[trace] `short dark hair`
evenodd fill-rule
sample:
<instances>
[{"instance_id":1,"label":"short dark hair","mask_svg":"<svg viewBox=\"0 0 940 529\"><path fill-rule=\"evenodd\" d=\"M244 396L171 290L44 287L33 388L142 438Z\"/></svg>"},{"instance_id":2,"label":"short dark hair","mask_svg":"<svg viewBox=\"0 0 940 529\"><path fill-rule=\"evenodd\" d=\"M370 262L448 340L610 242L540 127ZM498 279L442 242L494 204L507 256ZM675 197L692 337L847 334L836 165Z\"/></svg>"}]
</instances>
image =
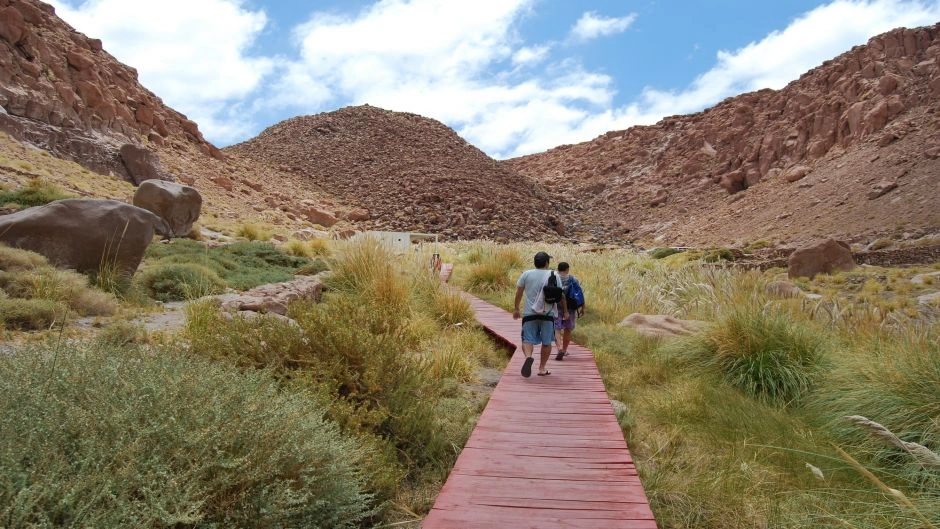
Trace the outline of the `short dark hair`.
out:
<instances>
[{"instance_id":1,"label":"short dark hair","mask_svg":"<svg viewBox=\"0 0 940 529\"><path fill-rule=\"evenodd\" d=\"M543 251L539 251L541 252L536 253L534 257L534 264L537 268L541 268L548 265L551 257L550 255Z\"/></svg>"},{"instance_id":2,"label":"short dark hair","mask_svg":"<svg viewBox=\"0 0 940 529\"><path fill-rule=\"evenodd\" d=\"M557 271L561 272L569 270L569 264L566 262L559 262L557 266Z\"/></svg>"}]
</instances>

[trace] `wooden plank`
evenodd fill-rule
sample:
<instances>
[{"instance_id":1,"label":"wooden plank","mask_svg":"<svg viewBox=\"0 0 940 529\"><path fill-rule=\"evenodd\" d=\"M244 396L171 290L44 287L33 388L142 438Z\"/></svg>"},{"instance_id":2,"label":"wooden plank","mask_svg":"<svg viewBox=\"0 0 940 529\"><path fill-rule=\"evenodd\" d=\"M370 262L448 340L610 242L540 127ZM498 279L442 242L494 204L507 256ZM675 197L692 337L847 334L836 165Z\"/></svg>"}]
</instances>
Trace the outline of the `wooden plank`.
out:
<instances>
[{"instance_id":1,"label":"wooden plank","mask_svg":"<svg viewBox=\"0 0 940 529\"><path fill-rule=\"evenodd\" d=\"M520 322L512 320L509 313L464 293L476 312L476 317L487 330L517 348L432 509L421 525L424 529L513 527L546 529L563 528L596 529L656 529L656 524L591 351L572 343L565 361L550 360L548 367L553 374L542 377L536 376L537 362L529 379L519 375L524 358L519 348Z\"/></svg>"}]
</instances>

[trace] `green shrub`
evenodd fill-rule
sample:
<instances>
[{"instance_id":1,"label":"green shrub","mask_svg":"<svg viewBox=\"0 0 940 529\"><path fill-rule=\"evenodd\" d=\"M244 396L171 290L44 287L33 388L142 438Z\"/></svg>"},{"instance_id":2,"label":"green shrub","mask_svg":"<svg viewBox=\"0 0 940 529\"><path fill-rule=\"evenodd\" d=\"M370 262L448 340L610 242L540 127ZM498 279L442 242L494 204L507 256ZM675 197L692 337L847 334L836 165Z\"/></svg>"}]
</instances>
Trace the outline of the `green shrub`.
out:
<instances>
[{"instance_id":1,"label":"green shrub","mask_svg":"<svg viewBox=\"0 0 940 529\"><path fill-rule=\"evenodd\" d=\"M681 250L675 248L667 247L661 247L649 251L650 256L655 259L661 259L669 256L674 254L681 253Z\"/></svg>"},{"instance_id":2,"label":"green shrub","mask_svg":"<svg viewBox=\"0 0 940 529\"><path fill-rule=\"evenodd\" d=\"M143 325L137 324L127 321L117 321L108 325L98 333L96 340L101 344L112 347L122 347L133 344L140 344L147 343L148 339L147 331Z\"/></svg>"},{"instance_id":3,"label":"green shrub","mask_svg":"<svg viewBox=\"0 0 940 529\"><path fill-rule=\"evenodd\" d=\"M715 325L704 331L685 344L688 348L686 353L702 364L714 370L733 386L758 399L779 404L789 404L803 396L811 387L823 357L824 341L805 325L793 320L785 313L773 310L767 311L757 308L739 307L732 310Z\"/></svg>"},{"instance_id":4,"label":"green shrub","mask_svg":"<svg viewBox=\"0 0 940 529\"><path fill-rule=\"evenodd\" d=\"M62 304L51 300L39 299L6 298L0 300L0 322L5 328L23 330L41 330L50 328L56 322L62 322L68 313L67 308Z\"/></svg>"},{"instance_id":5,"label":"green shrub","mask_svg":"<svg viewBox=\"0 0 940 529\"><path fill-rule=\"evenodd\" d=\"M296 271L296 275L316 275L322 272L330 270L330 265L326 260L320 257L317 257L308 264L303 266Z\"/></svg>"},{"instance_id":6,"label":"green shrub","mask_svg":"<svg viewBox=\"0 0 940 529\"><path fill-rule=\"evenodd\" d=\"M163 302L193 299L221 292L226 288L225 282L213 271L203 266L196 264L167 264L148 267L141 272L138 278L139 283L144 287L152 298Z\"/></svg>"},{"instance_id":7,"label":"green shrub","mask_svg":"<svg viewBox=\"0 0 940 529\"><path fill-rule=\"evenodd\" d=\"M146 265L175 264L198 264L210 269L223 279L229 287L240 290L248 289L262 284L287 281L292 279L297 270L311 262L305 258L288 255L269 243L255 242L242 242L215 248L208 248L201 242L185 239L180 239L168 244L153 244L148 247L146 258Z\"/></svg>"},{"instance_id":8,"label":"green shrub","mask_svg":"<svg viewBox=\"0 0 940 529\"><path fill-rule=\"evenodd\" d=\"M134 348L81 348L54 355L47 351L27 351L0 357L0 467L0 517L7 527L234 527L256 528L359 527L372 503L355 468L362 457L361 446L340 435L335 426L323 419L324 407L308 392L284 392L265 371L241 372L228 366L165 350L154 352Z\"/></svg>"},{"instance_id":9,"label":"green shrub","mask_svg":"<svg viewBox=\"0 0 940 529\"><path fill-rule=\"evenodd\" d=\"M43 181L39 179L31 179L27 185L16 190L8 191L0 191L0 204L12 203L25 207L31 207L43 205L53 201L68 198L73 198L74 196L63 191L54 185Z\"/></svg>"},{"instance_id":10,"label":"green shrub","mask_svg":"<svg viewBox=\"0 0 940 529\"><path fill-rule=\"evenodd\" d=\"M940 345L934 332L921 333L914 329L907 329L898 334L884 332L861 343L820 386L813 407L827 417L839 436L845 441L872 447L883 447L883 444L869 442L865 434L843 420L846 415L862 415L883 425L904 440L918 443L940 452ZM897 453L895 450L881 452Z\"/></svg>"}]
</instances>

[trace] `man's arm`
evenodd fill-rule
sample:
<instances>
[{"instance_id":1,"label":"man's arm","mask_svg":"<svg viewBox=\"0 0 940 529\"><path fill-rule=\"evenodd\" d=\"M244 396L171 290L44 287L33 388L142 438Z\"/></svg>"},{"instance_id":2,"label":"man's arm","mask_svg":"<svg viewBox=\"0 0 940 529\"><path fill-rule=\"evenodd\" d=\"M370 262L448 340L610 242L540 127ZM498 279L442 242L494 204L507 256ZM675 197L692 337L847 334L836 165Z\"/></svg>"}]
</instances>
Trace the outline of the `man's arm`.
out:
<instances>
[{"instance_id":1,"label":"man's arm","mask_svg":"<svg viewBox=\"0 0 940 529\"><path fill-rule=\"evenodd\" d=\"M520 319L520 310L519 306L524 292L524 287L517 287L514 303L513 319Z\"/></svg>"}]
</instances>

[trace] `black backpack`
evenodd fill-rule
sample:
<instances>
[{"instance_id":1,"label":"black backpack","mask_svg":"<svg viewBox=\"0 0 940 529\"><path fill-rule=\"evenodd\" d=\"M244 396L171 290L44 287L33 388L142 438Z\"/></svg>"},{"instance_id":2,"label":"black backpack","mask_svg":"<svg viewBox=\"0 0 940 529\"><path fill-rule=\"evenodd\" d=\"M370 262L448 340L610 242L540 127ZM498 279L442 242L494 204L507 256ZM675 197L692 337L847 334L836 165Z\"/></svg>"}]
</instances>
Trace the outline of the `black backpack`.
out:
<instances>
[{"instance_id":1,"label":"black backpack","mask_svg":"<svg viewBox=\"0 0 940 529\"><path fill-rule=\"evenodd\" d=\"M550 276L546 284L543 288L544 300L546 304L552 304L559 303L564 295L564 289L558 284L558 280L553 270L551 271Z\"/></svg>"}]
</instances>

